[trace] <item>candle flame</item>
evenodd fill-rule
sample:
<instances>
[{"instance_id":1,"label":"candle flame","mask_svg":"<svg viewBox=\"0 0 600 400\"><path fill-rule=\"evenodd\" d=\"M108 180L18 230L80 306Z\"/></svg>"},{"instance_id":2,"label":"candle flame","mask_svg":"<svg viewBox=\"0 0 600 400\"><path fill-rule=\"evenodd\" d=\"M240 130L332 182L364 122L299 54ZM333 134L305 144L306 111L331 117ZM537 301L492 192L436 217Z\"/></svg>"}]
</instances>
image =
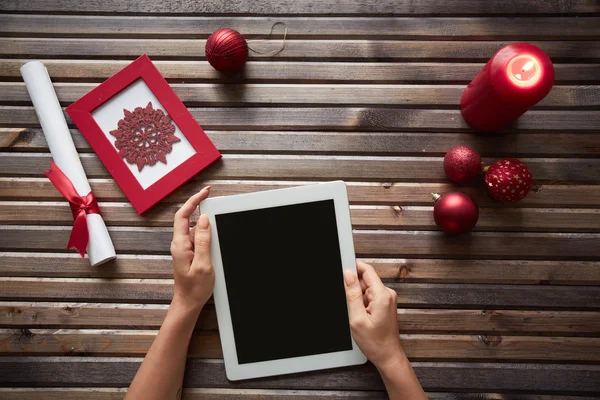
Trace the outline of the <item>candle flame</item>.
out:
<instances>
[{"instance_id":1,"label":"candle flame","mask_svg":"<svg viewBox=\"0 0 600 400\"><path fill-rule=\"evenodd\" d=\"M523 66L522 71L522 72L526 72L530 70L534 65L534 63L533 61L529 61Z\"/></svg>"},{"instance_id":2,"label":"candle flame","mask_svg":"<svg viewBox=\"0 0 600 400\"><path fill-rule=\"evenodd\" d=\"M507 74L510 80L514 85L525 88L535 86L540 80L542 72L539 62L532 56L523 54L517 56L510 61L507 67Z\"/></svg>"}]
</instances>

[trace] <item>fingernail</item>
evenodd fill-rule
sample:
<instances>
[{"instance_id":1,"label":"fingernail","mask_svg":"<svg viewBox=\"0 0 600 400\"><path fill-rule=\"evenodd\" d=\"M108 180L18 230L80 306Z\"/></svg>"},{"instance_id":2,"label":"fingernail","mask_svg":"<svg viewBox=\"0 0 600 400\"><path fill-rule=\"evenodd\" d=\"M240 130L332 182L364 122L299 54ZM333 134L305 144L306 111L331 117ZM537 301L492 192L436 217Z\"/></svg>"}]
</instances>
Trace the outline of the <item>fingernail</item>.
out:
<instances>
[{"instance_id":1,"label":"fingernail","mask_svg":"<svg viewBox=\"0 0 600 400\"><path fill-rule=\"evenodd\" d=\"M344 279L347 286L350 287L354 285L356 281L356 279L354 275L351 270L348 270L344 271Z\"/></svg>"},{"instance_id":2,"label":"fingernail","mask_svg":"<svg viewBox=\"0 0 600 400\"><path fill-rule=\"evenodd\" d=\"M209 226L209 219L207 215L205 214L201 214L197 222L197 229L202 230L207 230Z\"/></svg>"}]
</instances>

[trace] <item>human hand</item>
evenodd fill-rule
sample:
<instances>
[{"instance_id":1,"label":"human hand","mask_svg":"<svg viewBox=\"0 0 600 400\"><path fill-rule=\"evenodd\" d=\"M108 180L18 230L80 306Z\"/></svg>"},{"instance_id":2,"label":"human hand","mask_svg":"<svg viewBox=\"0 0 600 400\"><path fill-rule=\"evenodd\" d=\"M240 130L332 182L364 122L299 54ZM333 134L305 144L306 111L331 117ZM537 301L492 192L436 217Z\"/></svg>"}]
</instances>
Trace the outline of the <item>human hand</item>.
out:
<instances>
[{"instance_id":1,"label":"human hand","mask_svg":"<svg viewBox=\"0 0 600 400\"><path fill-rule=\"evenodd\" d=\"M193 228L189 228L189 218L202 200L209 196L210 186L206 186L198 193L190 198L176 213L174 217L174 233L170 249L173 259L174 281L174 292L173 303L185 307L189 310L199 312L212 294L214 286L214 272L210 255L211 234L208 215L202 214Z\"/></svg>"},{"instance_id":2,"label":"human hand","mask_svg":"<svg viewBox=\"0 0 600 400\"><path fill-rule=\"evenodd\" d=\"M368 359L379 369L385 368L389 365L401 360L405 357L400 344L397 319L397 295L395 291L384 286L378 275L371 265L357 260L357 268L360 280L349 270L344 271L344 279L349 311L350 326L355 342Z\"/></svg>"}]
</instances>

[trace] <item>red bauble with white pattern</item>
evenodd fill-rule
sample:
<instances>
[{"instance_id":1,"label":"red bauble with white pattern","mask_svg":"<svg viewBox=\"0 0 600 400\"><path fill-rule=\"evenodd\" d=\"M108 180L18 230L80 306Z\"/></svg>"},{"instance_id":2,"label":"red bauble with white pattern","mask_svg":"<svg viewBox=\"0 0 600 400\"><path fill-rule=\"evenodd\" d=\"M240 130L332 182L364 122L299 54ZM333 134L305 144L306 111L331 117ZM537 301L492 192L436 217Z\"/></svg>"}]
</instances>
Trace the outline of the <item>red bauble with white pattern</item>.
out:
<instances>
[{"instance_id":1,"label":"red bauble with white pattern","mask_svg":"<svg viewBox=\"0 0 600 400\"><path fill-rule=\"evenodd\" d=\"M530 190L532 185L532 176L528 167L520 161L516 159L502 159L497 161L487 169L485 177L486 186L490 194L495 199L507 203L517 202L526 197Z\"/></svg>"}]
</instances>

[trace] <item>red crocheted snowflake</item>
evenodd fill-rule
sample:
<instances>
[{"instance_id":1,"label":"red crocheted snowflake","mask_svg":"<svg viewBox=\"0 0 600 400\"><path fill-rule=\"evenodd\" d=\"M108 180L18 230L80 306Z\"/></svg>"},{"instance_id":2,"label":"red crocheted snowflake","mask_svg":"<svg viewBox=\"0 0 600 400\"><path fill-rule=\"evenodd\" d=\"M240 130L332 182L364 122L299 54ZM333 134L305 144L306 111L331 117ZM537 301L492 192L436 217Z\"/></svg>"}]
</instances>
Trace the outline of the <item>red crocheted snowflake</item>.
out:
<instances>
[{"instance_id":1,"label":"red crocheted snowflake","mask_svg":"<svg viewBox=\"0 0 600 400\"><path fill-rule=\"evenodd\" d=\"M172 144L180 141L180 139L174 135L175 131L175 126L170 116L165 114L161 109L154 109L150 101L145 108L137 107L132 111L124 109L124 118L118 121L118 129L110 131L110 134L116 137L115 146L119 151L119 155L129 163L137 165L139 172L143 169L145 165L153 165L160 161L166 164L167 162L166 155L172 151Z\"/></svg>"}]
</instances>

